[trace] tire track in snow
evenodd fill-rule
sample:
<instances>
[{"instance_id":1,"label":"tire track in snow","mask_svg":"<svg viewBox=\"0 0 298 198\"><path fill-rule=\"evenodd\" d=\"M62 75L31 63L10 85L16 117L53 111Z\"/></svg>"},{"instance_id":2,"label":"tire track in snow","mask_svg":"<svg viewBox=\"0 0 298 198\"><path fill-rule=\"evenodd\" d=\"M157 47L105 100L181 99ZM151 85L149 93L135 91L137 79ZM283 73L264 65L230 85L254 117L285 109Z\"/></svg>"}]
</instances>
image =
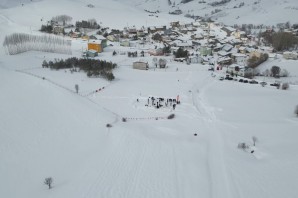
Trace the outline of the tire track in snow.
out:
<instances>
[{"instance_id":1,"label":"tire track in snow","mask_svg":"<svg viewBox=\"0 0 298 198\"><path fill-rule=\"evenodd\" d=\"M213 78L209 77L206 84L199 89L200 91L198 94L197 89L197 85L194 85L192 92L193 103L198 111L198 113L202 115L204 120L204 123L207 129L208 141L207 155L208 157L207 162L207 166L210 178L210 194L211 198L226 197L230 197L232 196L230 183L228 182L230 181L227 174L227 169L225 166L223 151L223 144L221 136L219 130L216 126L216 124L223 124L218 121L214 112L213 108L209 106L207 102L204 100L205 90L212 86L215 82ZM237 189L234 190L234 194L237 194L237 197L240 197ZM233 186L233 188L237 188L237 186ZM206 82L206 80L203 81Z\"/></svg>"}]
</instances>

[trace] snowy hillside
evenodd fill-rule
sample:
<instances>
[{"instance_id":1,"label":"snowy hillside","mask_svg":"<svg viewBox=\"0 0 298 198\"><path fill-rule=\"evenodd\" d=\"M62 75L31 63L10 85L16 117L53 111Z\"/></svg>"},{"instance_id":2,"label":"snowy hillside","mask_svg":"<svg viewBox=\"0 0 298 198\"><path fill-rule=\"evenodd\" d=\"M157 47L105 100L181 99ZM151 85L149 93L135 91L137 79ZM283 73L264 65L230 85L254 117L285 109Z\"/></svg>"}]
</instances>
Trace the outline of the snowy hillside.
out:
<instances>
[{"instance_id":1,"label":"snowy hillside","mask_svg":"<svg viewBox=\"0 0 298 198\"><path fill-rule=\"evenodd\" d=\"M298 119L294 114L298 96L298 75L297 60L271 59L259 67L262 71L276 65L288 70L291 78L284 79L291 83L289 90L282 90L268 85L263 87L259 84L241 83L237 81L218 80L225 75L225 70L208 71L210 65L180 63L174 61L172 56L163 57L168 61L168 67L164 69L156 68L152 63L152 57L146 53L145 57L130 58L126 55L112 55L113 51L121 52L140 51L146 48L154 48L154 44L134 47L123 47L117 42L110 42L107 48L95 59L111 61L119 65L113 72L116 78L112 82L99 78L90 78L82 71L73 73L68 69L57 70L41 67L42 62L81 56L83 48L87 47L87 41L79 38L65 37L72 42L72 55L66 55L32 51L16 55L6 55L3 46L0 50L0 198L39 198L43 197L60 198L91 198L95 197L110 198L191 198L195 197L210 198L278 198L282 197L293 198L297 196L298 173L297 142ZM56 15L65 14L72 16L73 21L94 18L105 26L121 29L126 26L136 26L167 25L170 21L180 20L184 22L192 21L180 15L168 15L168 1L88 0L61 0L25 1L23 6L17 1L0 1L4 9L0 9L0 39L1 45L5 36L15 32L42 35L38 30L43 23ZM152 98L178 99L182 102L176 106L166 105L156 108L152 103ZM137 70L132 68L133 62L140 60L150 63L148 70ZM158 16L149 16L143 9L157 9L159 5L162 11ZM194 9L198 2L194 1L184 5L178 5L182 10ZM52 189L48 189L44 182L47 177L53 177ZM263 77L257 80L272 83L277 79ZM221 20L238 16L232 11ZM240 143L244 143L249 147L242 149L237 148ZM269 5L269 1L262 0L260 4ZM170 114L176 115L173 119L167 119ZM257 138L255 146L252 139L253 135ZM79 86L78 95L75 91L75 85ZM87 4L93 4L94 8L87 7Z\"/></svg>"},{"instance_id":2,"label":"snowy hillside","mask_svg":"<svg viewBox=\"0 0 298 198\"><path fill-rule=\"evenodd\" d=\"M170 0L171 4L166 0L119 0L119 2L124 2L127 4L134 6L143 10L145 9L154 11L158 10L164 13L171 12L177 9L181 9L183 11L183 15L188 14L198 16L206 17L210 17L224 23L229 25L240 24L258 24L275 25L278 23L284 23L288 21L292 23L297 23L298 2L295 0L280 1L276 0L230 0L194 0L187 3L181 3L181 0Z\"/></svg>"}]
</instances>

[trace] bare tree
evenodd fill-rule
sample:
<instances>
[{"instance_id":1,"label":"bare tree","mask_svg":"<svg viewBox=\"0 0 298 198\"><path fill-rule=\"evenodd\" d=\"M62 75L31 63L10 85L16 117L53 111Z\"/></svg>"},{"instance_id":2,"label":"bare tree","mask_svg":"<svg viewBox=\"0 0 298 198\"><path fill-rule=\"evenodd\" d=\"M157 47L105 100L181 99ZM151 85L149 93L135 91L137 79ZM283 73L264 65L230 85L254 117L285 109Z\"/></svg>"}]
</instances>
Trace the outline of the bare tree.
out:
<instances>
[{"instance_id":1,"label":"bare tree","mask_svg":"<svg viewBox=\"0 0 298 198\"><path fill-rule=\"evenodd\" d=\"M15 33L5 37L3 44L8 54L13 55L18 54L29 51L39 51L57 53L67 54L71 54L71 42L56 36L44 35L40 36L27 34L19 33Z\"/></svg>"},{"instance_id":2,"label":"bare tree","mask_svg":"<svg viewBox=\"0 0 298 198\"><path fill-rule=\"evenodd\" d=\"M79 89L79 85L77 84L75 85L76 93L78 93Z\"/></svg>"},{"instance_id":3,"label":"bare tree","mask_svg":"<svg viewBox=\"0 0 298 198\"><path fill-rule=\"evenodd\" d=\"M46 178L45 177L44 184L48 186L50 190L52 187L52 185L53 179L50 177Z\"/></svg>"},{"instance_id":4,"label":"bare tree","mask_svg":"<svg viewBox=\"0 0 298 198\"><path fill-rule=\"evenodd\" d=\"M66 24L66 22L68 22L72 20L72 17L71 17L67 15L59 15L54 17L53 16L52 21L59 23L57 22L62 22L64 27Z\"/></svg>"},{"instance_id":5,"label":"bare tree","mask_svg":"<svg viewBox=\"0 0 298 198\"><path fill-rule=\"evenodd\" d=\"M252 136L253 144L255 147L257 140L258 142L258 140L256 136Z\"/></svg>"}]
</instances>

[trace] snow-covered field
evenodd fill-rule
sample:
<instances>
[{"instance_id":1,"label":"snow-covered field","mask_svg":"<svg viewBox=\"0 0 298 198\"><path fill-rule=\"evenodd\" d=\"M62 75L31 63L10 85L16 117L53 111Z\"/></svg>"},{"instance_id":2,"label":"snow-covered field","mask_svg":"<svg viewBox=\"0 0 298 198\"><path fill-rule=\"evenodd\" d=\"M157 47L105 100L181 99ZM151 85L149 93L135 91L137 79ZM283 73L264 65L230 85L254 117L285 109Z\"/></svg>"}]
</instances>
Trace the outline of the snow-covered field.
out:
<instances>
[{"instance_id":1,"label":"snow-covered field","mask_svg":"<svg viewBox=\"0 0 298 198\"><path fill-rule=\"evenodd\" d=\"M147 71L132 70L131 63L138 59L120 55L112 56L113 47L109 47L98 57L118 63L118 67L114 72L116 79L111 82L96 78L87 78L86 74L81 72L70 73L67 69L58 71L42 68L41 64L44 59L67 58L72 56L37 52L29 52L12 56L5 55L1 48L0 64L0 197L11 198L25 197L36 198L44 197L63 198L67 197L82 198L100 197L107 198L188 198L193 197L216 198L264 198L297 197L298 171L297 139L298 119L294 114L298 96L298 85L290 85L290 90L280 90L267 86L219 80L220 76L225 75L220 71L213 72L216 76L212 77L207 65L178 63L169 61L167 70L151 68ZM85 1L61 1L56 9L50 6L52 1L43 1L25 4L31 8L14 7L0 11L1 42L5 35L15 31L27 32L36 31L40 24L40 17L51 17L57 14L69 14L75 17L76 10L80 19L91 17L101 19L106 25L125 26L125 23L84 10ZM109 4L102 4L108 14L111 7L115 8L119 17L127 16L139 27L148 16L131 7L129 11L120 8L118 1L109 1ZM163 107L159 109L146 105L149 96L171 98L176 98L179 94L181 102L174 111L172 107ZM275 65L282 66L290 72L290 81L297 81L298 70L296 61L282 61L278 63L273 60L261 66L265 69ZM84 43L79 40L73 40L73 55L78 57ZM46 177L53 177L53 187L50 191L43 183ZM170 20L166 15L153 22L148 18L148 23L165 23ZM247 143L251 147L246 151L236 148L241 141ZM79 94L75 94L75 84L79 84ZM171 120L165 118L174 112L175 118ZM253 147L252 136L256 136L258 140ZM89 2L99 5L105 1L94 1ZM145 57L151 65L151 57ZM53 9L45 9L44 4ZM127 122L123 122L121 118L127 118ZM106 124L111 124L112 128L107 128ZM93 92L103 87L100 92ZM66 11L68 4L71 8Z\"/></svg>"}]
</instances>

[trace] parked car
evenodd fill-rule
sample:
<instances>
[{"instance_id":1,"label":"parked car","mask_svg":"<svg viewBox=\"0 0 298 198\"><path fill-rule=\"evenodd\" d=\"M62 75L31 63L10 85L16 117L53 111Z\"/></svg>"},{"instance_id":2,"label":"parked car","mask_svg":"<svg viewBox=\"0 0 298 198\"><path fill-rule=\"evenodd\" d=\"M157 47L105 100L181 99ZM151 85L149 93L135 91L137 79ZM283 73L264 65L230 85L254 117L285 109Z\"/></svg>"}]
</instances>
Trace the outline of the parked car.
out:
<instances>
[{"instance_id":1,"label":"parked car","mask_svg":"<svg viewBox=\"0 0 298 198\"><path fill-rule=\"evenodd\" d=\"M244 80L242 79L238 79L240 80L238 81L243 83Z\"/></svg>"},{"instance_id":2,"label":"parked car","mask_svg":"<svg viewBox=\"0 0 298 198\"><path fill-rule=\"evenodd\" d=\"M279 87L281 85L278 83L273 83L271 84L270 85L270 86L274 86Z\"/></svg>"},{"instance_id":3,"label":"parked car","mask_svg":"<svg viewBox=\"0 0 298 198\"><path fill-rule=\"evenodd\" d=\"M252 80L248 83L253 84L257 84L259 83L255 80Z\"/></svg>"}]
</instances>

